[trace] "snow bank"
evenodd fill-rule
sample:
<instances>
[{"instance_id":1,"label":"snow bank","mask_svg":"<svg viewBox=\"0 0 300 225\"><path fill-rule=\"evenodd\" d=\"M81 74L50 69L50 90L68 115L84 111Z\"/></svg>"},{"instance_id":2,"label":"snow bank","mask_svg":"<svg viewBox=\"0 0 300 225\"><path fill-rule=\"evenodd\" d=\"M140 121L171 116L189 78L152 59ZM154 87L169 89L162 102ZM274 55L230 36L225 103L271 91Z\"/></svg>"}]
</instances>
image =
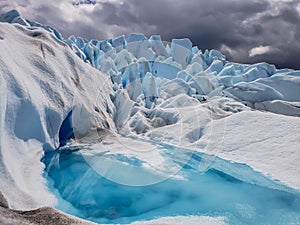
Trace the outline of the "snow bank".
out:
<instances>
[{"instance_id":1,"label":"snow bank","mask_svg":"<svg viewBox=\"0 0 300 225\"><path fill-rule=\"evenodd\" d=\"M225 221L225 219L221 217L217 218L214 218L202 216L177 216L175 217L164 217L150 221L140 221L132 223L132 225L155 225L159 224L174 225L187 225L185 224L194 225L200 225L198 224L207 225L223 225L227 224Z\"/></svg>"},{"instance_id":2,"label":"snow bank","mask_svg":"<svg viewBox=\"0 0 300 225\"><path fill-rule=\"evenodd\" d=\"M275 114L249 111L245 111L226 118L226 129L224 133L224 139L222 143L222 147L217 154L221 158L233 161L247 164L259 172L273 179L281 182L290 187L300 190L300 169L299 165L300 161L300 156L299 152L300 140L299 136L300 118L289 117ZM215 126L219 126L223 127L223 122L221 120L216 122Z\"/></svg>"},{"instance_id":3,"label":"snow bank","mask_svg":"<svg viewBox=\"0 0 300 225\"><path fill-rule=\"evenodd\" d=\"M3 39L0 43L1 105L1 165L1 177L0 188L9 201L11 207L21 209L32 208L45 205L53 205L55 200L45 187L45 182L41 175L44 167L40 160L45 151L56 149L61 143L59 132L66 117L71 111L81 117L81 124L73 124L77 136L86 135L94 127L114 130L114 124L111 117L106 110L112 106L108 96L111 91L109 83L103 86L106 81L106 77L98 71L91 67L87 67L64 43L59 41L49 32L37 27L32 29L16 24L0 23L0 28ZM82 109L86 111L82 118ZM80 106L81 112L75 110ZM102 98L107 100L102 102Z\"/></svg>"}]
</instances>

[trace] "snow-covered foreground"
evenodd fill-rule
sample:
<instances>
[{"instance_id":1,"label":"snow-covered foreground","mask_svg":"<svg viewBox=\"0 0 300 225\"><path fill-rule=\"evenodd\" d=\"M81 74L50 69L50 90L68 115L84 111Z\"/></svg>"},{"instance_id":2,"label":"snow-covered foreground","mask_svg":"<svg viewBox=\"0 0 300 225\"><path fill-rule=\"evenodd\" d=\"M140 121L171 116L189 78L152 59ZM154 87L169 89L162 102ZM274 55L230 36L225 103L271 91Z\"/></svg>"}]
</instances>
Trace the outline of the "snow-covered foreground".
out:
<instances>
[{"instance_id":1,"label":"snow-covered foreground","mask_svg":"<svg viewBox=\"0 0 300 225\"><path fill-rule=\"evenodd\" d=\"M15 10L0 17L0 110L0 189L13 209L31 209L43 206L52 206L79 217L103 223L133 223L139 220L151 220L155 223L197 224L198 220L202 224L276 224L299 223L300 201L299 193L300 187L300 72L286 69L278 70L273 66L265 63L247 65L228 62L220 52L214 50L202 52L187 39L175 39L170 43L163 43L159 36L146 37L140 34L131 34L126 40L124 36L102 41L90 41L72 36L65 40L55 29L22 19Z\"/></svg>"}]
</instances>

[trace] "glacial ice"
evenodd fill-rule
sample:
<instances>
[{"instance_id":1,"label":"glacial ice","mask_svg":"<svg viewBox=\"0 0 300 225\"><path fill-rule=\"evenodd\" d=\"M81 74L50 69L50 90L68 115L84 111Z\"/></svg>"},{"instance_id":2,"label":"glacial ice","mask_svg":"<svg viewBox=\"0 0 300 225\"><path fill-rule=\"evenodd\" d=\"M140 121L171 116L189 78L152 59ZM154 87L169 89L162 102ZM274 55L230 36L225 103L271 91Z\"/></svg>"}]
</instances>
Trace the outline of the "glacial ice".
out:
<instances>
[{"instance_id":1,"label":"glacial ice","mask_svg":"<svg viewBox=\"0 0 300 225\"><path fill-rule=\"evenodd\" d=\"M149 40L151 48L155 51L157 55L165 57L169 57L169 55L162 41L160 36L158 35L152 35Z\"/></svg>"},{"instance_id":2,"label":"glacial ice","mask_svg":"<svg viewBox=\"0 0 300 225\"><path fill-rule=\"evenodd\" d=\"M172 56L174 61L178 63L184 68L190 63L192 55L192 43L189 39L185 38L186 39L173 39L171 45L171 50Z\"/></svg>"},{"instance_id":3,"label":"glacial ice","mask_svg":"<svg viewBox=\"0 0 300 225\"><path fill-rule=\"evenodd\" d=\"M148 72L145 76L143 80L142 87L143 92L145 100L145 107L150 109L153 103L155 104L155 100L159 97L156 85L155 79L152 74Z\"/></svg>"},{"instance_id":4,"label":"glacial ice","mask_svg":"<svg viewBox=\"0 0 300 225\"><path fill-rule=\"evenodd\" d=\"M203 53L197 49L193 49L191 41L187 39L174 39L170 45L165 46L158 35L151 36L149 40L142 34L130 34L127 42L124 35L111 40L106 40L92 43L79 38L72 36L66 41L80 58L90 61L92 65L104 73L109 74L114 82L120 83L120 77L122 77L123 88L126 84L134 82L134 86L126 88L131 98L135 101L141 93L140 88L143 82L143 78L148 71L153 75L155 81L159 78L166 78L165 82L179 78L183 79L186 83L196 89L196 94L210 96L229 94L233 97L244 102L249 102L249 104L271 100L282 100L284 91L288 89L284 83L288 74L294 74L289 70L285 71L281 70L277 70L274 66L264 63L260 63L253 65L239 64L227 62L224 55L215 50L207 50ZM284 100L298 101L296 96L299 89L296 82L292 81L292 84L286 84L290 87L294 85L290 95L285 94ZM274 90L271 83L273 79L281 79L280 83L281 88L277 86ZM146 67L146 72L141 67L142 58L147 61L143 62ZM157 93L161 84L161 79L155 83L160 83L157 87ZM188 96L194 96L194 92L190 91ZM80 51L75 48L72 44L76 44ZM137 69L135 60L139 61ZM212 92L217 88L218 92ZM250 86L245 89L245 85Z\"/></svg>"},{"instance_id":5,"label":"glacial ice","mask_svg":"<svg viewBox=\"0 0 300 225\"><path fill-rule=\"evenodd\" d=\"M64 120L76 105L84 104L91 118L96 118L98 114L99 120L92 119L93 127L104 127L103 121L108 121L111 128L115 126L107 112L110 102L104 103L98 102L103 98L97 89L105 82L105 77L98 71L90 66L86 67L82 60L68 48L48 32L40 28L35 29L43 34L43 40L36 39L33 45L32 33L18 25L12 25L5 23L0 23L0 29L4 37L0 44L1 98L1 180L0 188L8 199L12 208L25 209L34 208L48 204L52 204L56 201L47 190L41 176L44 166L39 160L44 151L58 148L60 144L59 130ZM112 91L109 84L101 88L105 95ZM94 110L95 103L99 109L100 114ZM99 97L97 102L95 96Z\"/></svg>"},{"instance_id":6,"label":"glacial ice","mask_svg":"<svg viewBox=\"0 0 300 225\"><path fill-rule=\"evenodd\" d=\"M47 166L48 175L54 180L53 186L57 188L63 198L72 204L72 207L58 206L63 210L83 218L87 218L98 223L105 223L122 224L142 220L149 220L161 217L182 215L197 215L205 212L205 216L217 217L225 217L227 224L255 224L263 222L276 224L280 218L287 222L299 221L299 206L300 196L282 191L264 188L253 184L248 184L215 169L213 164L208 172L200 175L197 169L201 154L194 153L189 161L177 175L177 177L150 185L135 186L131 185L120 185L120 183L140 182L152 180L150 175L141 170L150 162L139 156L139 158L111 152L92 156L95 168L101 160L105 169L101 171L105 174L107 168L112 168L106 163L113 164L115 172L111 169L105 176L101 177L90 167L91 163L89 158L88 163L85 154L89 154L82 145L82 154L67 148L47 154L43 160ZM115 143L110 149L121 149L127 147ZM164 149L164 154L174 151L171 146ZM231 167L240 167L232 163ZM128 172L132 175L127 178ZM158 163L155 168L160 168ZM152 179L162 179L156 177ZM183 150L182 154L186 154Z\"/></svg>"},{"instance_id":7,"label":"glacial ice","mask_svg":"<svg viewBox=\"0 0 300 225\"><path fill-rule=\"evenodd\" d=\"M230 94L234 97L236 97L244 101L253 103L267 101L278 99L278 100L282 100L283 98L282 94L276 90L271 87L270 86L259 83L253 82L245 83L247 82L240 82L230 88L225 89L225 94Z\"/></svg>"},{"instance_id":8,"label":"glacial ice","mask_svg":"<svg viewBox=\"0 0 300 225\"><path fill-rule=\"evenodd\" d=\"M48 205L54 206L75 215L103 222L132 222L140 219L184 215L207 215L207 211L215 210L219 212L207 216L227 218L230 222L255 223L262 217L266 223L276 223L280 217L286 222L299 222L299 195L300 183L299 152L296 147L300 145L297 129L300 124L300 72L287 69L278 69L266 63L240 64L227 61L223 54L215 50L200 50L188 39L173 39L171 43L164 43L157 34L148 38L142 34L130 34L127 39L124 35L111 39L98 41L72 36L65 40L54 28L21 18L18 12L12 11L0 17L0 85L1 89L0 140L0 189L8 199L12 208L27 209ZM137 189L124 183L138 184L139 180L146 182L168 177L167 181ZM234 205L216 206L226 199L219 190L225 188L235 201ZM92 169L84 158L104 160ZM272 210L263 211L269 207L267 197L273 200ZM249 199L243 190L253 193ZM238 212L238 217L230 216L233 211ZM102 178L94 171L103 171ZM46 185L42 173L49 181ZM214 198L207 198L206 191ZM197 199L206 203L204 207ZM104 164L111 167L102 169Z\"/></svg>"},{"instance_id":9,"label":"glacial ice","mask_svg":"<svg viewBox=\"0 0 300 225\"><path fill-rule=\"evenodd\" d=\"M261 78L256 81L259 83L261 83L269 86L277 91L282 94L284 100L291 102L300 102L300 77L298 76L294 76L286 75L284 76L274 75L268 79Z\"/></svg>"},{"instance_id":10,"label":"glacial ice","mask_svg":"<svg viewBox=\"0 0 300 225\"><path fill-rule=\"evenodd\" d=\"M300 115L299 113L300 103L298 102L290 102L279 100L274 100L272 101L268 101L257 103L255 103L254 107L259 110L272 112L275 113L285 115L294 116L298 116Z\"/></svg>"}]
</instances>

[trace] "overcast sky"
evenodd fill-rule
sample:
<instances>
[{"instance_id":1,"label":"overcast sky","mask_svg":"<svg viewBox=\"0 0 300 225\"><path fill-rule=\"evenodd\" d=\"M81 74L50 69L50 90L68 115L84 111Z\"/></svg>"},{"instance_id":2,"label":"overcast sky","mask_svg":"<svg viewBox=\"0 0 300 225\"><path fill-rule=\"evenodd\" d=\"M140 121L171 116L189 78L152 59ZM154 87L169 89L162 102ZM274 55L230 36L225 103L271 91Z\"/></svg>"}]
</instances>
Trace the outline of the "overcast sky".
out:
<instances>
[{"instance_id":1,"label":"overcast sky","mask_svg":"<svg viewBox=\"0 0 300 225\"><path fill-rule=\"evenodd\" d=\"M0 11L7 11L11 9L17 9L21 14L25 18L55 27L66 37L72 34L90 39L96 39L100 40L134 32L143 33L148 36L159 33L164 41L169 41L173 38L189 37L193 43L203 50L208 49L217 49L222 51L231 61L250 63L264 61L275 64L280 68L286 67L300 69L300 0L126 0L94 0L96 4L88 4L75 5L80 0L13 0L0 0Z\"/></svg>"}]
</instances>

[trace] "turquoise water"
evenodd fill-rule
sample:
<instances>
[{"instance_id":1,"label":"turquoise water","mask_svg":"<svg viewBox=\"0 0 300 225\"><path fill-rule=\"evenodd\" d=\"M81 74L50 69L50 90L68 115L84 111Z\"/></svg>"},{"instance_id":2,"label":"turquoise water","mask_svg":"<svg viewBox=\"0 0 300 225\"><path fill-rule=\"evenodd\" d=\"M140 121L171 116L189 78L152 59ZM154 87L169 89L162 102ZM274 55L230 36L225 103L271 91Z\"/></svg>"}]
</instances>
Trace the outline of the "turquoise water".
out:
<instances>
[{"instance_id":1,"label":"turquoise water","mask_svg":"<svg viewBox=\"0 0 300 225\"><path fill-rule=\"evenodd\" d=\"M206 173L199 173L195 165L200 162L203 155L194 152L188 163L182 167L178 174L181 178L172 177L156 184L138 187L119 184L109 180L101 176L91 168L82 155L80 149L64 148L55 152L47 153L43 159L46 166L45 176L48 180L50 190L54 192L59 200L57 208L66 212L85 219L100 223L128 223L139 220L149 220L165 216L199 215L216 217L225 216L227 224L300 224L300 193L293 191L283 191L244 182L229 175L220 169L211 168ZM115 155L114 160L119 161L125 160L130 163L139 166L143 163L136 158L121 157L120 155ZM98 160L101 165L101 159L108 157L104 154ZM166 144L166 152L171 151Z\"/></svg>"}]
</instances>

